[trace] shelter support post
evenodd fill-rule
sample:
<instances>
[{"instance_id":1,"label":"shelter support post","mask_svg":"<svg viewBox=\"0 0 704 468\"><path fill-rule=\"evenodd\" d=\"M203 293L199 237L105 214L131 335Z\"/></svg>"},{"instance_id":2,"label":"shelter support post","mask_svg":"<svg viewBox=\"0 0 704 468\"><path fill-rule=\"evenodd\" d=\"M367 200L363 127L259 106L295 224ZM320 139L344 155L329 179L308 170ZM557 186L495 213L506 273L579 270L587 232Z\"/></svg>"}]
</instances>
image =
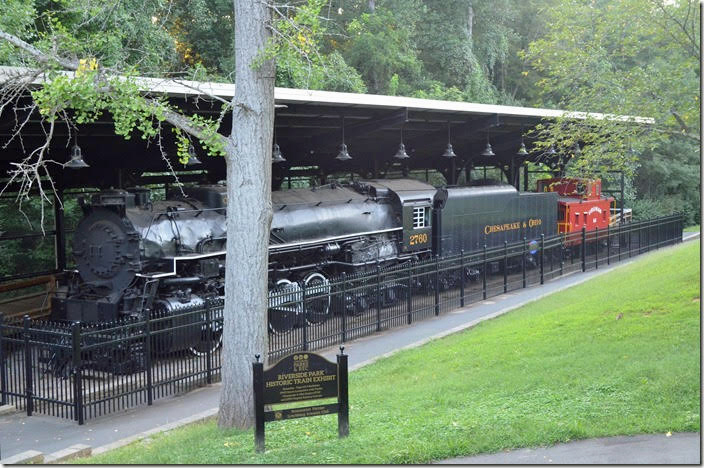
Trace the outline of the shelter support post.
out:
<instances>
[{"instance_id":1,"label":"shelter support post","mask_svg":"<svg viewBox=\"0 0 704 468\"><path fill-rule=\"evenodd\" d=\"M62 271L66 269L66 247L65 228L63 202L63 189L59 186L56 191L54 197L54 209L55 231L55 266L58 271Z\"/></svg>"}]
</instances>

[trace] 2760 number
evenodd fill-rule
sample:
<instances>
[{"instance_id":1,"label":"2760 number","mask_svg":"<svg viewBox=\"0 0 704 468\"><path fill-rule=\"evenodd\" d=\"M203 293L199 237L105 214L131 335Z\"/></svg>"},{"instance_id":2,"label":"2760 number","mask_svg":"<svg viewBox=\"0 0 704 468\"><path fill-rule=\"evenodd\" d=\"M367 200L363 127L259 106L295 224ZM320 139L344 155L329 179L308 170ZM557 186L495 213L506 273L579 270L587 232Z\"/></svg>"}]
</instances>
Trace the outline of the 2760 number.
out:
<instances>
[{"instance_id":1,"label":"2760 number","mask_svg":"<svg viewBox=\"0 0 704 468\"><path fill-rule=\"evenodd\" d=\"M429 235L427 233L424 233L420 234L414 234L410 236L409 240L409 244L410 246L428 243L429 239Z\"/></svg>"}]
</instances>

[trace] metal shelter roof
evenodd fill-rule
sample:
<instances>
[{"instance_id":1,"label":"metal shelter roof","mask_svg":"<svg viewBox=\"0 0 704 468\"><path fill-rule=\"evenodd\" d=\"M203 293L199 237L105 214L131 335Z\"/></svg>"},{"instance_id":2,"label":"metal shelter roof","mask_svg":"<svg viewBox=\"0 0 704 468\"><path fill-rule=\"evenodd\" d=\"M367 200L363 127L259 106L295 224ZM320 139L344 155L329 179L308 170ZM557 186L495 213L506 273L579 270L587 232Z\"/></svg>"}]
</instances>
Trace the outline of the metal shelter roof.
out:
<instances>
[{"instance_id":1,"label":"metal shelter roof","mask_svg":"<svg viewBox=\"0 0 704 468\"><path fill-rule=\"evenodd\" d=\"M363 177L377 177L400 164L393 156L402 140L410 158L404 161L405 169L438 169L446 175L467 165L512 167L526 159L515 156L521 142L521 134L541 121L567 114L572 118L627 118L598 114L574 113L558 110L434 100L403 97L280 88L275 88L275 139L287 161L274 165L275 187L293 169L314 174L356 173ZM73 171L65 169L58 176L64 186L126 186L144 183L143 172L165 172L169 167L162 157L157 142L146 142L136 135L127 140L113 134L111 116L102 116L99 121L79 128L78 141L89 168ZM231 100L235 89L234 84L139 78L140 86L149 93L166 95L172 103L187 112L213 116L220 113L221 103L218 99ZM30 116L30 122L21 139L15 137L0 153L0 176L27 152L44 142L44 132L37 117ZM71 144L66 126L57 125L50 155L59 162L68 161ZM226 178L224 158L207 157L196 143L195 148L203 165L188 169L208 169L210 181ZM0 144L5 144L12 135L17 118L11 111L0 116ZM165 131L162 144L175 169L186 169L175 160L175 148L171 132ZM335 159L342 140L343 121L345 142L353 159L345 163ZM458 157L452 162L441 156L448 142L448 127L451 142ZM480 155L489 140L496 156L485 158ZM227 115L220 126L223 134L230 134L231 120ZM0 67L0 80L16 68ZM530 140L525 140L527 147L531 151ZM532 153L528 159L538 156Z\"/></svg>"}]
</instances>

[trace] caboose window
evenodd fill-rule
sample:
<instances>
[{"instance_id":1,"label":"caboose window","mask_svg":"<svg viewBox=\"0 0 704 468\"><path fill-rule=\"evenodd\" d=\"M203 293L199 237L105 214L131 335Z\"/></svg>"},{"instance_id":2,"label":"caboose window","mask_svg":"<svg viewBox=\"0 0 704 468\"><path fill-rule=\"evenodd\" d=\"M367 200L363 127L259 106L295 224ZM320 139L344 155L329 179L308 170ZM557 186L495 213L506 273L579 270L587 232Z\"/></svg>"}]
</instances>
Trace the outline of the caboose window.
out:
<instances>
[{"instance_id":1,"label":"caboose window","mask_svg":"<svg viewBox=\"0 0 704 468\"><path fill-rule=\"evenodd\" d=\"M427 227L427 207L413 207L413 229L418 229Z\"/></svg>"}]
</instances>

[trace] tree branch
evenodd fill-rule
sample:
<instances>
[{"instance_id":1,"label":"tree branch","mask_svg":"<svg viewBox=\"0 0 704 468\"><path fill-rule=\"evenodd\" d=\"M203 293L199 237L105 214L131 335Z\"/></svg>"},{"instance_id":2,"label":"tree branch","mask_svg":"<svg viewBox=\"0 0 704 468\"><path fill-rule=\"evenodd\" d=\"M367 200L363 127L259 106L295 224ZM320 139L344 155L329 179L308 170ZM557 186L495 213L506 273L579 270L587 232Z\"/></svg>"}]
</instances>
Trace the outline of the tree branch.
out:
<instances>
[{"instance_id":1,"label":"tree branch","mask_svg":"<svg viewBox=\"0 0 704 468\"><path fill-rule=\"evenodd\" d=\"M15 36L0 30L0 39L2 39L29 53L33 58L39 62L47 65L52 62L55 62L63 67L67 69L75 70L78 69L79 65L78 61L72 60L48 54Z\"/></svg>"},{"instance_id":2,"label":"tree branch","mask_svg":"<svg viewBox=\"0 0 704 468\"><path fill-rule=\"evenodd\" d=\"M54 54L50 54L39 49L13 35L0 30L0 38L27 52L31 55L39 62L47 65L53 62L58 64L68 70L74 71L78 70L80 65L78 61L64 58ZM210 135L206 135L204 127L193 123L189 118L167 106L154 98L144 97L147 102L156 109L161 108L164 114L166 121L175 127L192 136L201 140L207 139ZM104 74L113 74L119 77L119 72L106 68L100 71ZM227 140L226 136L218 135L222 145L226 144ZM110 87L101 87L98 91L105 93L110 91ZM41 73L37 73L33 76L37 76Z\"/></svg>"}]
</instances>

